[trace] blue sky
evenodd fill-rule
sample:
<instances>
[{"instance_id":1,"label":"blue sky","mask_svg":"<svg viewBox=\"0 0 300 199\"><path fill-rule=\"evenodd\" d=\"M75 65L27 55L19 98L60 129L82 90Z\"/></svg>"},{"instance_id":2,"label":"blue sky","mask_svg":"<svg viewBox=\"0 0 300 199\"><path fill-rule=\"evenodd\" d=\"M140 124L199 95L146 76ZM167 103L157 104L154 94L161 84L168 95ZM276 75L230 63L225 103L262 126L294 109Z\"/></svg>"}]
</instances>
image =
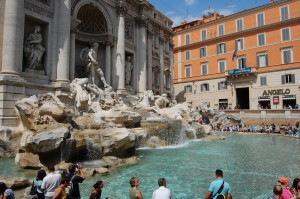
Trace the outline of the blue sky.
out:
<instances>
[{"instance_id":1,"label":"blue sky","mask_svg":"<svg viewBox=\"0 0 300 199\"><path fill-rule=\"evenodd\" d=\"M153 6L168 17L173 20L174 24L173 26L180 25L181 22L185 20L188 22L199 19L201 18L203 14L207 13L209 11L215 11L226 16L232 14L259 6L266 4L270 2L270 0L148 0Z\"/></svg>"}]
</instances>

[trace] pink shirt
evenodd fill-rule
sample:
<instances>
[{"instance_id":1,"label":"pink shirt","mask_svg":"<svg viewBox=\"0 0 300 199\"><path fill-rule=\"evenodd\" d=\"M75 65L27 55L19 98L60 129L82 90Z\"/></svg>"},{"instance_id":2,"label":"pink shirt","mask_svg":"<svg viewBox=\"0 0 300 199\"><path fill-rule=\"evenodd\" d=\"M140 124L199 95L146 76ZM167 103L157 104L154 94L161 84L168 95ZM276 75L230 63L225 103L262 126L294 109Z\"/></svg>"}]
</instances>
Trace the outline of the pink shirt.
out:
<instances>
[{"instance_id":1,"label":"pink shirt","mask_svg":"<svg viewBox=\"0 0 300 199\"><path fill-rule=\"evenodd\" d=\"M284 187L282 187L283 189L283 191L279 199L291 199L292 197L292 195L290 191L288 191L290 190Z\"/></svg>"}]
</instances>

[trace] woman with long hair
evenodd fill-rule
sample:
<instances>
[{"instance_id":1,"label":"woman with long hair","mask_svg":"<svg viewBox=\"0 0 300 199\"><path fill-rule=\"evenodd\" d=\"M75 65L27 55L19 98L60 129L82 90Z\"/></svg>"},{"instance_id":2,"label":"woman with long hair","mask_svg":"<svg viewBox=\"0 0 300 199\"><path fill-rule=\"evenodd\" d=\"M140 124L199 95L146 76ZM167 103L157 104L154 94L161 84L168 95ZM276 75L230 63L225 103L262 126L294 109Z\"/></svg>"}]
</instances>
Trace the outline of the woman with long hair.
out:
<instances>
[{"instance_id":1,"label":"woman with long hair","mask_svg":"<svg viewBox=\"0 0 300 199\"><path fill-rule=\"evenodd\" d=\"M100 199L101 197L102 189L104 185L102 181L98 181L93 185L94 189L91 193L89 199Z\"/></svg>"},{"instance_id":2,"label":"woman with long hair","mask_svg":"<svg viewBox=\"0 0 300 199\"><path fill-rule=\"evenodd\" d=\"M67 176L63 176L61 182L60 186L56 189L54 194L53 199L66 199L68 198L65 188L66 190L67 185L68 186L70 181L68 177Z\"/></svg>"}]
</instances>

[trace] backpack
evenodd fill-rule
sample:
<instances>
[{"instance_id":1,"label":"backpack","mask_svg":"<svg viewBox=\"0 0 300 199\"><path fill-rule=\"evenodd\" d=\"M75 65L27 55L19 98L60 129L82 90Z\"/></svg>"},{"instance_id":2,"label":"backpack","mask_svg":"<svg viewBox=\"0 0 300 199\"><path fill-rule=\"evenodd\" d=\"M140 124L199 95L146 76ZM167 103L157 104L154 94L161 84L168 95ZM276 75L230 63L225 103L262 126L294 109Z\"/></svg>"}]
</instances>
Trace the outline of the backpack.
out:
<instances>
[{"instance_id":1,"label":"backpack","mask_svg":"<svg viewBox=\"0 0 300 199\"><path fill-rule=\"evenodd\" d=\"M37 193L37 187L34 182L34 179L30 190L30 195L36 195Z\"/></svg>"},{"instance_id":2,"label":"backpack","mask_svg":"<svg viewBox=\"0 0 300 199\"><path fill-rule=\"evenodd\" d=\"M67 196L67 198L71 198L71 197L73 190L73 184L72 180L74 179L76 175L73 175L71 179L70 180L69 184L65 189Z\"/></svg>"}]
</instances>

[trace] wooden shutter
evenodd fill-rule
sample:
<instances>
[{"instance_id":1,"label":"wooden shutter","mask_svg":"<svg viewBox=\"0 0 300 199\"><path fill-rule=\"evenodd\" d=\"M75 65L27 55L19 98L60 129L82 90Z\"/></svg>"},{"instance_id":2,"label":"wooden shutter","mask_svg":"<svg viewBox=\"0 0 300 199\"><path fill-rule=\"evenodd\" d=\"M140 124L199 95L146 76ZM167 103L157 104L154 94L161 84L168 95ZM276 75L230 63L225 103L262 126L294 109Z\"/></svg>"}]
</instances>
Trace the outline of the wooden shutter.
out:
<instances>
[{"instance_id":1,"label":"wooden shutter","mask_svg":"<svg viewBox=\"0 0 300 199\"><path fill-rule=\"evenodd\" d=\"M287 83L285 81L285 75L282 75L281 77L282 81L282 85L283 84Z\"/></svg>"},{"instance_id":2,"label":"wooden shutter","mask_svg":"<svg viewBox=\"0 0 300 199\"><path fill-rule=\"evenodd\" d=\"M226 53L226 43L223 43L224 47L224 53Z\"/></svg>"},{"instance_id":3,"label":"wooden shutter","mask_svg":"<svg viewBox=\"0 0 300 199\"><path fill-rule=\"evenodd\" d=\"M257 55L256 58L256 63L257 67L260 67L260 62L259 57L261 56Z\"/></svg>"},{"instance_id":4,"label":"wooden shutter","mask_svg":"<svg viewBox=\"0 0 300 199\"><path fill-rule=\"evenodd\" d=\"M295 83L295 74L291 74L291 82L294 83Z\"/></svg>"}]
</instances>

